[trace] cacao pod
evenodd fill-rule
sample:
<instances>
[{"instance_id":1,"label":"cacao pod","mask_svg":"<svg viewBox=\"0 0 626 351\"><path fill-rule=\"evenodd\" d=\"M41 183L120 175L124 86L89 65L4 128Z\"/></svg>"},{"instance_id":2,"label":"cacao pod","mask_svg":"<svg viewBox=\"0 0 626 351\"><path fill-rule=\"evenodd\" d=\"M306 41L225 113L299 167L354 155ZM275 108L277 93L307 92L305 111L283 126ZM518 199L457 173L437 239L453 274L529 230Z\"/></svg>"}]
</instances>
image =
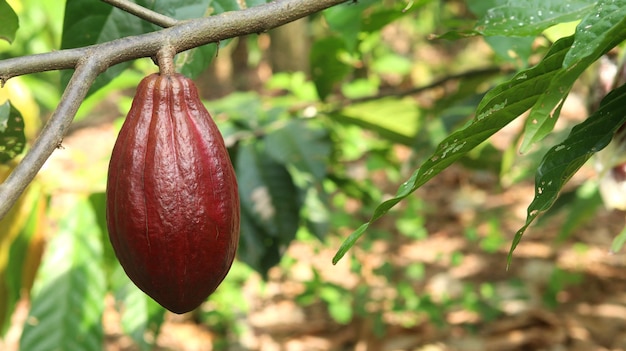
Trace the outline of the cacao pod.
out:
<instances>
[{"instance_id":1,"label":"cacao pod","mask_svg":"<svg viewBox=\"0 0 626 351\"><path fill-rule=\"evenodd\" d=\"M216 125L200 100L197 90L191 80L179 74L155 74L143 79L139 85L131 107L114 146L108 172L106 202L108 231L114 251L126 273L137 286L165 308L176 313L185 313L198 307L217 287L225 277L234 259L239 237L239 199L236 178L224 141Z\"/></svg>"}]
</instances>

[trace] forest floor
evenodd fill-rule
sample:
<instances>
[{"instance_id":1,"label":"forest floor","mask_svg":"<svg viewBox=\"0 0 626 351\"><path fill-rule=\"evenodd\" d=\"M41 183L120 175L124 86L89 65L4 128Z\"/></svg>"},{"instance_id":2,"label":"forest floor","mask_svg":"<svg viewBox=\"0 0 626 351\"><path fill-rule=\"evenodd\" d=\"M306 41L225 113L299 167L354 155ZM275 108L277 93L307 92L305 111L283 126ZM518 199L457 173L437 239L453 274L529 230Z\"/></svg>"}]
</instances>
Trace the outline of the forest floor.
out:
<instances>
[{"instance_id":1,"label":"forest floor","mask_svg":"<svg viewBox=\"0 0 626 351\"><path fill-rule=\"evenodd\" d=\"M222 349L275 351L324 350L389 351L396 350L447 351L577 350L582 351L626 350L626 254L608 252L613 238L624 227L625 214L602 209L564 240L557 240L561 228L571 220L564 211L542 224L531 227L515 251L510 269L506 269L508 252L514 233L524 224L527 207L534 195L534 185L528 181L505 187L498 185L497 176L484 171L472 171L460 166L452 166L415 193L431 209L424 217L424 227L429 235L417 240L398 235L394 215L375 223L375 230L390 233L385 237L367 239L368 245L359 245L336 266L330 261L349 229L336 233L325 243L293 242L286 255L295 258L295 263L287 268L276 267L270 271L268 282L260 289L261 279L254 275L243 287L251 310L238 321L243 331L226 338L205 325L196 324L190 315L178 316L168 315L156 342L155 350L201 351ZM368 313L354 314L350 321L341 324L331 317L328 303L318 299L307 305L298 304L298 298L313 277L313 269L321 276L320 280L344 288L348 295L364 288L369 297L364 308ZM420 278L411 285L422 301L403 307L416 309L407 315L390 302L397 298L400 282L412 280L405 276L406 267L422 267ZM121 335L117 313L111 308L105 318L107 333L107 351L136 350L129 338ZM570 181L571 189L595 177L593 170L587 166ZM355 298L346 300L356 305L361 303ZM351 267L356 263L360 265L357 274ZM378 273L383 267L391 268L384 274ZM507 138L505 131L494 138ZM394 189L396 184L380 184ZM428 313L419 313L420 305ZM88 136L82 142L94 140ZM380 176L379 182L389 182Z\"/></svg>"},{"instance_id":2,"label":"forest floor","mask_svg":"<svg viewBox=\"0 0 626 351\"><path fill-rule=\"evenodd\" d=\"M626 255L608 253L613 236L620 231L624 221L624 215L603 210L565 241L557 243L555 239L566 218L558 218L538 228L531 228L517 248L510 269L506 269L508 248L514 234L524 221L526 207L534 192L533 184L519 184L504 191L472 183L465 168L453 167L429 184L419 195L440 206L438 212L427 219L428 237L420 240L400 240L392 244L387 240L374 240L367 250L358 250L357 259L363 264L357 277L346 262L335 266L330 263L336 249L328 245L316 248L309 243L294 242L286 254L299 259L289 272L277 268L272 270L264 292L259 294L258 279L252 279L243 287L250 290L250 313L239 322L245 325L245 332L222 349L229 350L295 351L322 350L392 351L396 350L449 351L577 350L582 351L626 350ZM428 293L435 303L441 303L440 324L423 317L410 326L389 306L373 308L382 314L383 326L376 319L361 315L344 324L337 323L330 315L324 301L302 307L296 302L310 276L311 267L315 267L324 280L343 286L348 292L366 284L374 296L394 294L394 281L372 273L388 261L396 268L422 262L425 268L422 281L416 288ZM157 350L203 351L216 350L214 341L219 337L208 327L194 323L190 317L169 315L157 342ZM501 225L507 233L498 249L488 252L475 241L468 240L464 235L468 223L478 223L479 214L486 208L503 208ZM113 323L109 325L109 351L136 350ZM475 200L471 208L451 208L449 200L461 194ZM444 307L446 298L464 300L465 304L451 308ZM484 300L486 306L465 301ZM467 286L485 288L476 293ZM455 262L455 254L461 253L462 259ZM111 310L110 320L115 322L115 312ZM477 224L481 233L487 224ZM393 279L405 279L401 274ZM393 224L383 221L382 226ZM342 239L335 241L337 247Z\"/></svg>"}]
</instances>

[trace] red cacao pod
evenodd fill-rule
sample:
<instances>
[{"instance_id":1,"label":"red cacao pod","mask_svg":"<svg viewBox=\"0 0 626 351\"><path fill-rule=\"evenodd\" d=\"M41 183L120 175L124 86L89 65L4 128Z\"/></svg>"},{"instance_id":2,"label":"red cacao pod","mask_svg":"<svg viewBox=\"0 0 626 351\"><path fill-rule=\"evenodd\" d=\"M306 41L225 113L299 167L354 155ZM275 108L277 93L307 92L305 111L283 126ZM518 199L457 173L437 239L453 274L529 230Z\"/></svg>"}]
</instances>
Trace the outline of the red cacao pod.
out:
<instances>
[{"instance_id":1,"label":"red cacao pod","mask_svg":"<svg viewBox=\"0 0 626 351\"><path fill-rule=\"evenodd\" d=\"M220 132L199 98L197 90L191 80L179 74L165 75L153 74L141 80L130 109L114 147L109 167L106 202L108 231L114 251L126 273L137 286L161 305L174 313L183 313L195 309L215 290L225 277L234 259L239 237L239 201L236 177Z\"/></svg>"}]
</instances>

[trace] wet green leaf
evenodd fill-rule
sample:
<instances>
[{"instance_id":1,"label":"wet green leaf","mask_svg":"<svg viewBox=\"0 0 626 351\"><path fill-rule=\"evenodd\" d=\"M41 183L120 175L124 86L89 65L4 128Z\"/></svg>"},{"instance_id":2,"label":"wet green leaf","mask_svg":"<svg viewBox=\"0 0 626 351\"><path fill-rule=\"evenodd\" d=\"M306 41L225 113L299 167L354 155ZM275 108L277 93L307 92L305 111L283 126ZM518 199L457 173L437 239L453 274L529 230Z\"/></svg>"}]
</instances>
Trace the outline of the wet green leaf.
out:
<instances>
[{"instance_id":1,"label":"wet green leaf","mask_svg":"<svg viewBox=\"0 0 626 351\"><path fill-rule=\"evenodd\" d=\"M509 0L506 3L489 9L484 16L477 23L475 29L487 36L514 36L519 37L540 35L543 30L559 23L572 21L580 19L592 9L595 1L585 0L574 0L570 1L552 0L527 0L523 1Z\"/></svg>"},{"instance_id":2,"label":"wet green leaf","mask_svg":"<svg viewBox=\"0 0 626 351\"><path fill-rule=\"evenodd\" d=\"M546 211L554 204L561 189L567 182L587 161L591 156L608 145L617 129L626 121L626 84L608 94L602 102L600 108L586 120L573 128L568 137L561 143L551 148L544 157L537 171L535 179L535 198L528 207L526 223L516 234L510 249L508 260L510 265L513 252L520 241L526 229L541 213Z\"/></svg>"}]
</instances>

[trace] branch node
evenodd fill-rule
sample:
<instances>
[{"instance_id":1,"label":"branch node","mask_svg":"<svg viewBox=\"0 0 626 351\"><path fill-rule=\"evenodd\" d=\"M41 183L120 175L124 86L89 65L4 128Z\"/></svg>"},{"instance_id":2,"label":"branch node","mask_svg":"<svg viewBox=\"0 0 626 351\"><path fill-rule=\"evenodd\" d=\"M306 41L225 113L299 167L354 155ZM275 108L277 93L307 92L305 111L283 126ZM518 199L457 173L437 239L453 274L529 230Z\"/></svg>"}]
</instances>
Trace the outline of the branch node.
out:
<instances>
[{"instance_id":1,"label":"branch node","mask_svg":"<svg viewBox=\"0 0 626 351\"><path fill-rule=\"evenodd\" d=\"M161 75L170 76L175 74L174 58L176 54L176 49L169 43L164 45L161 49L159 49L156 55L157 63L159 67L160 73Z\"/></svg>"}]
</instances>

